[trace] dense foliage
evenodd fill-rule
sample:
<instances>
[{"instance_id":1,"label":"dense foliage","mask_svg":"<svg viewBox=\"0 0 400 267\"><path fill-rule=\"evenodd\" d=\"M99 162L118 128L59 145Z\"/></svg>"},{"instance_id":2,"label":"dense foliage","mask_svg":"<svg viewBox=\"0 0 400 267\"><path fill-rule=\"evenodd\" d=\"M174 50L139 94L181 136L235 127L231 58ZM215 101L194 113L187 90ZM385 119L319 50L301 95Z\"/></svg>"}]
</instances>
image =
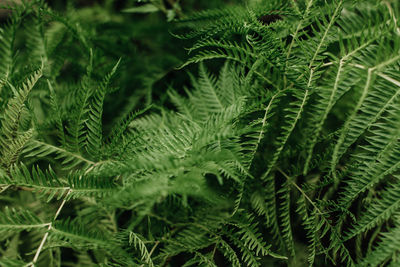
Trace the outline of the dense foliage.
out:
<instances>
[{"instance_id":1,"label":"dense foliage","mask_svg":"<svg viewBox=\"0 0 400 267\"><path fill-rule=\"evenodd\" d=\"M0 28L0 266L357 266L400 266L400 21L400 3L396 0L263 0L229 1L160 0L136 1L55 1L32 0L7 2L4 7L8 12Z\"/></svg>"}]
</instances>

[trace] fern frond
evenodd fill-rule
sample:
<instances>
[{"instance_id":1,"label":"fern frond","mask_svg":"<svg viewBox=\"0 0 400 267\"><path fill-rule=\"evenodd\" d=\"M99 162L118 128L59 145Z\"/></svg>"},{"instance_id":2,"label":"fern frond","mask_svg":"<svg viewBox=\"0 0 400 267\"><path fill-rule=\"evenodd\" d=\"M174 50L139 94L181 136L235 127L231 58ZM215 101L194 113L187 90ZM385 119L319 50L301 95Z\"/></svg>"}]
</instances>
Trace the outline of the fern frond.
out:
<instances>
[{"instance_id":1,"label":"fern frond","mask_svg":"<svg viewBox=\"0 0 400 267\"><path fill-rule=\"evenodd\" d=\"M220 112L224 109L225 105L224 101L218 93L217 90L216 78L206 72L205 66L201 64L199 68L199 74L200 78L198 81L198 87L194 93L189 96L191 101L195 107L200 116L204 116L204 118L211 114L215 113ZM208 103L205 107L203 103Z\"/></svg>"},{"instance_id":2,"label":"fern frond","mask_svg":"<svg viewBox=\"0 0 400 267\"><path fill-rule=\"evenodd\" d=\"M327 78L328 80L332 80L332 84L327 84L322 87L317 88L318 100L312 108L312 117L310 120L310 129L308 134L309 140L306 148L307 156L302 174L307 174L314 148L317 142L323 126L332 108L335 104L351 87L357 80L357 72L352 71L352 68L346 66L346 61L350 54L356 51L354 50L342 58L337 65L337 71L331 74L333 78Z\"/></svg>"},{"instance_id":3,"label":"fern frond","mask_svg":"<svg viewBox=\"0 0 400 267\"><path fill-rule=\"evenodd\" d=\"M281 198L280 196L281 201L279 209L279 216L281 220L280 227L281 225L282 236L286 246L288 252L291 257L295 257L295 254L293 237L291 221L290 212L290 192L291 194L290 185L288 181L283 184L281 189L276 193L281 194Z\"/></svg>"},{"instance_id":4,"label":"fern frond","mask_svg":"<svg viewBox=\"0 0 400 267\"><path fill-rule=\"evenodd\" d=\"M376 73L382 71L386 68L400 59L400 56L392 56L387 51L384 55L384 61L377 61L379 63L371 62L372 66L367 68L367 73L365 78L365 82L361 90L361 95L351 114L350 115L343 126L339 137L334 149L331 162L331 171L334 171L341 156L345 153L347 149L374 121L380 117L383 111L389 106L391 101L395 99L397 95L397 87L395 92L392 91L392 95L389 95L385 92L379 90L379 86L377 86L379 94L374 91L370 93L371 87L375 84L376 78ZM377 114L373 116L363 117L363 114ZM361 116L357 114L361 112ZM385 90L386 92L386 85Z\"/></svg>"},{"instance_id":5,"label":"fern frond","mask_svg":"<svg viewBox=\"0 0 400 267\"><path fill-rule=\"evenodd\" d=\"M307 206L305 197L303 197L298 200L298 206L296 211L300 214L302 218L302 222L307 232L307 238L310 240L308 246L308 252L309 254L307 259L309 263L309 266L313 266L314 264L315 259L317 251L317 246L320 245L319 242L317 226L316 219L315 211L312 211L311 215L308 214L307 210Z\"/></svg>"},{"instance_id":6,"label":"fern frond","mask_svg":"<svg viewBox=\"0 0 400 267\"><path fill-rule=\"evenodd\" d=\"M2 128L0 134L0 146L2 151L0 158L1 164L6 168L8 168L15 162L19 155L21 150L32 135L32 130L25 133L19 133L20 123L25 101L27 100L29 94L42 74L42 69L39 69L30 76L23 84L20 89L14 92L14 97L9 101L2 120Z\"/></svg>"},{"instance_id":7,"label":"fern frond","mask_svg":"<svg viewBox=\"0 0 400 267\"><path fill-rule=\"evenodd\" d=\"M51 83L48 79L47 81L50 93L50 102L52 109L55 114L55 121L58 132L58 135L61 145L65 147L66 145L66 138L64 130L63 122L62 122L59 104L57 96Z\"/></svg>"},{"instance_id":8,"label":"fern frond","mask_svg":"<svg viewBox=\"0 0 400 267\"><path fill-rule=\"evenodd\" d=\"M31 212L26 210L17 210L6 207L4 211L0 212L0 232L4 233L11 232L30 231L34 229L43 229L47 226L49 226L49 223L44 223L35 215Z\"/></svg>"},{"instance_id":9,"label":"fern frond","mask_svg":"<svg viewBox=\"0 0 400 267\"><path fill-rule=\"evenodd\" d=\"M249 151L246 152L249 154L246 164L250 169L256 153L262 141L267 130L268 124L268 120L273 116L273 110L276 106L278 101L279 96L283 92L279 91L273 95L270 99L264 110L264 115L262 119L258 119L251 122L251 127L254 129L252 133L246 135L250 140L243 144Z\"/></svg>"},{"instance_id":10,"label":"fern frond","mask_svg":"<svg viewBox=\"0 0 400 267\"><path fill-rule=\"evenodd\" d=\"M214 243L213 239L208 238L207 233L203 227L198 227L189 226L189 227L181 231L178 235L174 240L170 240L166 246L163 250L163 254L170 256L177 255L183 252L188 252L193 253L198 250L208 247Z\"/></svg>"},{"instance_id":11,"label":"fern frond","mask_svg":"<svg viewBox=\"0 0 400 267\"><path fill-rule=\"evenodd\" d=\"M243 224L239 223L238 226L239 226L239 230L237 234L242 237L240 238L249 249L255 251L255 255L261 255L263 256L268 255L269 251L270 245L266 245L265 241L262 240L261 235L257 230L257 223L255 223L250 217L248 220L249 224Z\"/></svg>"},{"instance_id":12,"label":"fern frond","mask_svg":"<svg viewBox=\"0 0 400 267\"><path fill-rule=\"evenodd\" d=\"M86 148L90 156L95 159L101 159L102 155L101 151L103 144L103 137L102 120L103 106L105 95L111 79L117 70L120 63L121 59L120 59L113 68L110 73L106 75L98 89L93 93L93 99L91 107L89 107L89 111L88 120L85 122L88 129L87 134L87 146Z\"/></svg>"},{"instance_id":13,"label":"fern frond","mask_svg":"<svg viewBox=\"0 0 400 267\"><path fill-rule=\"evenodd\" d=\"M240 267L241 265L239 258L235 251L225 240L221 239L220 239L217 244L218 249L225 257L225 258L229 260L230 264L232 264L233 267Z\"/></svg>"},{"instance_id":14,"label":"fern frond","mask_svg":"<svg viewBox=\"0 0 400 267\"><path fill-rule=\"evenodd\" d=\"M72 173L67 176L67 179L60 179L49 166L49 170L43 171L37 167L33 167L30 173L26 166L22 164L19 166L13 166L11 169L9 178L5 177L0 180L1 183L5 185L10 185L32 189L41 196L47 198L47 203L54 198L58 200L64 197L66 200L83 197L98 197L100 198L112 194L114 189L116 188L111 179L105 178L100 179L91 177L88 175L81 175L78 173Z\"/></svg>"},{"instance_id":15,"label":"fern frond","mask_svg":"<svg viewBox=\"0 0 400 267\"><path fill-rule=\"evenodd\" d=\"M375 246L374 250L370 253L360 262L359 262L357 266L379 266L391 257L395 257L395 256L399 249L400 245L400 230L398 226L391 228L388 232L381 233L380 238L380 242Z\"/></svg>"},{"instance_id":16,"label":"fern frond","mask_svg":"<svg viewBox=\"0 0 400 267\"><path fill-rule=\"evenodd\" d=\"M17 133L21 115L24 105L24 103L27 99L28 95L35 85L36 83L42 75L41 68L35 72L29 77L27 79L23 85L16 91L14 97L9 102L7 108L4 113L2 124L2 146L6 147L7 140L10 141L15 137Z\"/></svg>"},{"instance_id":17,"label":"fern frond","mask_svg":"<svg viewBox=\"0 0 400 267\"><path fill-rule=\"evenodd\" d=\"M42 170L37 167L32 167L32 175L29 171L25 165L21 164L21 166L13 166L11 169L9 178L6 178L1 182L5 184L10 185L22 187L27 187L31 188L37 192L42 196L47 196L48 203L57 193L57 199L60 199L69 189L69 187L65 187L62 183L57 177L53 170L49 167L47 171L43 172Z\"/></svg>"},{"instance_id":18,"label":"fern frond","mask_svg":"<svg viewBox=\"0 0 400 267\"><path fill-rule=\"evenodd\" d=\"M267 165L267 169L263 175L261 179L266 179L275 166L285 146L297 123L300 119L304 107L307 102L310 93L308 89L303 92L299 92L294 94L296 100L290 103L290 107L287 108L285 118L288 122L283 126L282 125L282 130L281 134L277 139L277 147L272 157L269 161Z\"/></svg>"},{"instance_id":19,"label":"fern frond","mask_svg":"<svg viewBox=\"0 0 400 267\"><path fill-rule=\"evenodd\" d=\"M146 246L143 242L141 237L140 237L136 234L132 232L130 232L129 235L129 244L134 246L138 251L140 251L141 256L141 260L145 262L148 266L154 266L151 256L149 252L146 247Z\"/></svg>"},{"instance_id":20,"label":"fern frond","mask_svg":"<svg viewBox=\"0 0 400 267\"><path fill-rule=\"evenodd\" d=\"M7 169L9 169L12 164L16 163L21 153L21 152L29 140L32 138L33 134L33 129L32 129L20 134L16 137L9 143L7 148L5 148L1 156L2 158L1 162L3 166Z\"/></svg>"},{"instance_id":21,"label":"fern frond","mask_svg":"<svg viewBox=\"0 0 400 267\"><path fill-rule=\"evenodd\" d=\"M123 136L124 132L127 131L131 123L138 117L146 112L152 108L152 106L151 105L141 110L129 113L129 114L113 127L107 139L107 143L110 143L110 147L114 147L115 143L120 141Z\"/></svg>"},{"instance_id":22,"label":"fern frond","mask_svg":"<svg viewBox=\"0 0 400 267\"><path fill-rule=\"evenodd\" d=\"M183 68L189 65L194 63L198 63L202 62L206 60L217 59L228 59L242 64L248 67L249 63L247 62L254 60L256 54L253 52L251 47L245 44L245 45L223 41L207 40L209 41L203 41L195 45L191 50L196 50L207 47L212 47L216 50L202 50L198 52L183 64L180 68Z\"/></svg>"},{"instance_id":23,"label":"fern frond","mask_svg":"<svg viewBox=\"0 0 400 267\"><path fill-rule=\"evenodd\" d=\"M79 88L77 91L77 99L78 103L76 103L76 112L74 112L73 120L70 127L67 127L68 132L70 133L71 137L68 143L70 144L70 150L74 151L79 153L86 145L87 140L86 138L85 129L86 123L90 109L89 105L90 103L90 98L93 93L93 81L91 77L93 70L93 52L91 49L90 52L89 64L87 67L87 71L86 76L83 77Z\"/></svg>"},{"instance_id":24,"label":"fern frond","mask_svg":"<svg viewBox=\"0 0 400 267\"><path fill-rule=\"evenodd\" d=\"M260 258L256 256L243 242L240 238L240 237L231 232L228 232L228 237L239 249L242 255L241 258L242 261L246 263L247 266L260 266L259 259Z\"/></svg>"},{"instance_id":25,"label":"fern frond","mask_svg":"<svg viewBox=\"0 0 400 267\"><path fill-rule=\"evenodd\" d=\"M189 260L181 267L186 267L191 266L195 264L198 266L202 266L217 267L212 258L212 254L206 255L200 254L202 253L195 252L195 256L190 260Z\"/></svg>"},{"instance_id":26,"label":"fern frond","mask_svg":"<svg viewBox=\"0 0 400 267\"><path fill-rule=\"evenodd\" d=\"M44 34L43 23L41 20L43 18L35 18L33 22L28 25L26 25L27 29L26 29L29 33L26 43L27 48L32 57L32 63L37 64L43 63L44 68L43 72L47 77L50 73L50 64L47 52L47 45Z\"/></svg>"},{"instance_id":27,"label":"fern frond","mask_svg":"<svg viewBox=\"0 0 400 267\"><path fill-rule=\"evenodd\" d=\"M347 209L354 200L361 194L376 184L386 176L395 172L400 166L398 163L399 152L398 139L400 135L400 130L398 126L400 115L397 104L389 107L388 111L390 115L381 122L373 124L370 131L371 135L366 138L368 144L362 147L364 151L355 154L356 164L349 180L345 181L348 186L345 187L342 195L338 203L343 207Z\"/></svg>"},{"instance_id":28,"label":"fern frond","mask_svg":"<svg viewBox=\"0 0 400 267\"><path fill-rule=\"evenodd\" d=\"M77 220L72 220L68 219L63 221L56 221L52 224L52 228L50 230L50 238L57 240L68 241L71 245L76 244L80 244L81 248L85 248L90 249L99 248L108 249L108 251L117 253L121 251L118 242L114 240L107 237L107 233L101 232L96 229L89 229L82 223Z\"/></svg>"},{"instance_id":29,"label":"fern frond","mask_svg":"<svg viewBox=\"0 0 400 267\"><path fill-rule=\"evenodd\" d=\"M58 147L41 141L35 140L30 140L27 144L23 152L25 157L34 157L43 158L52 154L57 154L56 159L62 159L63 166L67 169L71 169L79 165L86 167L94 166L95 162L85 158L80 154L76 152L71 152L63 148Z\"/></svg>"},{"instance_id":30,"label":"fern frond","mask_svg":"<svg viewBox=\"0 0 400 267\"><path fill-rule=\"evenodd\" d=\"M382 194L382 199L376 201L369 206L367 211L363 212L360 216L360 218L356 224L346 233L344 240L348 240L352 238L361 233L363 233L369 230L387 220L396 212L397 212L400 206L400 192L398 184L391 184Z\"/></svg>"},{"instance_id":31,"label":"fern frond","mask_svg":"<svg viewBox=\"0 0 400 267\"><path fill-rule=\"evenodd\" d=\"M13 47L14 46L15 30L16 26L12 24L0 29L0 53L1 57L0 64L0 76L1 80L7 81L9 76L11 75L13 66L14 58Z\"/></svg>"},{"instance_id":32,"label":"fern frond","mask_svg":"<svg viewBox=\"0 0 400 267\"><path fill-rule=\"evenodd\" d=\"M21 260L5 258L4 257L0 259L0 266L5 267L15 267L26 266L29 264Z\"/></svg>"},{"instance_id":33,"label":"fern frond","mask_svg":"<svg viewBox=\"0 0 400 267\"><path fill-rule=\"evenodd\" d=\"M268 214L267 226L271 229L273 237L277 242L281 250L284 250L285 246L281 230L279 226L278 218L277 201L276 196L277 192L276 187L275 178L273 175L269 175L265 180L265 188L266 202Z\"/></svg>"}]
</instances>

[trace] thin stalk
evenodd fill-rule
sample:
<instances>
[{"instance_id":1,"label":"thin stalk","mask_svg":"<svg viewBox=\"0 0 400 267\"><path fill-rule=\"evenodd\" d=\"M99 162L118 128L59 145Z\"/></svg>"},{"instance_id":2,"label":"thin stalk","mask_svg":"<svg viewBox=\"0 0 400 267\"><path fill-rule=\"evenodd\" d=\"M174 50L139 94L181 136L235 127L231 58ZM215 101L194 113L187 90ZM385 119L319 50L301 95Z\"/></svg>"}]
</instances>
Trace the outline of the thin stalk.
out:
<instances>
[{"instance_id":1,"label":"thin stalk","mask_svg":"<svg viewBox=\"0 0 400 267\"><path fill-rule=\"evenodd\" d=\"M53 227L53 223L57 218L59 215L66 202L67 198L71 192L71 188L67 193L64 199L56 212L55 217L54 215L53 221L51 224L50 222L47 231L43 237L39 246L31 263L27 265L28 267L30 266L34 267L36 263L42 250L45 243L48 237L49 233L52 229Z\"/></svg>"}]
</instances>

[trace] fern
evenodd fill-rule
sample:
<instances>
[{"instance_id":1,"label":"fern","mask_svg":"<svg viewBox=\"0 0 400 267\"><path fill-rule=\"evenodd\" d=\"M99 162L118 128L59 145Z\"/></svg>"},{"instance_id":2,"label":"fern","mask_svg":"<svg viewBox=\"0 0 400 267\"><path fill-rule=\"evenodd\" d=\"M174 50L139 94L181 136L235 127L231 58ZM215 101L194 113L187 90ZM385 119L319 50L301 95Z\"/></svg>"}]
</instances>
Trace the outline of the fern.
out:
<instances>
[{"instance_id":1,"label":"fern","mask_svg":"<svg viewBox=\"0 0 400 267\"><path fill-rule=\"evenodd\" d=\"M9 11L0 25L0 237L0 266L271 266L398 266L400 194L399 190L400 134L399 122L400 6L397 1L311 0L181 1L107 1L100 3L50 1L19 1L3 7Z\"/></svg>"},{"instance_id":2,"label":"fern","mask_svg":"<svg viewBox=\"0 0 400 267\"><path fill-rule=\"evenodd\" d=\"M363 260L363 261L359 263L359 266L378 265L390 259L391 255L393 258L398 250L398 227L395 227L387 232L381 233L380 241L373 251L367 256Z\"/></svg>"},{"instance_id":3,"label":"fern","mask_svg":"<svg viewBox=\"0 0 400 267\"><path fill-rule=\"evenodd\" d=\"M14 232L25 231L29 231L37 228L42 229L50 224L48 223L44 223L36 216L29 211L19 210L10 209L6 207L4 211L1 215L0 231L4 233L10 231Z\"/></svg>"},{"instance_id":4,"label":"fern","mask_svg":"<svg viewBox=\"0 0 400 267\"><path fill-rule=\"evenodd\" d=\"M141 259L146 262L149 266L154 266L153 262L152 262L150 253L148 251L145 244L143 242L135 233L131 232L129 236L129 242L131 245L132 243L134 247L139 250L142 256L142 258Z\"/></svg>"},{"instance_id":5,"label":"fern","mask_svg":"<svg viewBox=\"0 0 400 267\"><path fill-rule=\"evenodd\" d=\"M28 131L24 133L19 133L19 126L24 107L24 104L30 92L42 74L41 73L41 69L33 73L22 86L22 88L15 92L15 96L10 100L4 114L2 122L1 140L0 144L2 149L1 158L1 163L5 168L9 168L11 164L15 163L22 149L25 145L32 135L32 131Z\"/></svg>"}]
</instances>

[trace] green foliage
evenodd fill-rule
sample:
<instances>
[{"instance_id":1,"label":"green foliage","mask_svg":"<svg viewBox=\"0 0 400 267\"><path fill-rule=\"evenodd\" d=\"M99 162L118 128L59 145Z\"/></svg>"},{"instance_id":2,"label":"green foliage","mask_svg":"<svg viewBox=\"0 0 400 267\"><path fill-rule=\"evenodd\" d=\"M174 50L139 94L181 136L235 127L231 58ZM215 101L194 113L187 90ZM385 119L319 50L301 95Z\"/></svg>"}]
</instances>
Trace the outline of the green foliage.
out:
<instances>
[{"instance_id":1,"label":"green foliage","mask_svg":"<svg viewBox=\"0 0 400 267\"><path fill-rule=\"evenodd\" d=\"M400 4L393 0L348 0L144 1L103 1L99 3L52 1L32 0L8 5L9 12L0 29L0 245L0 266L360 266L397 266L400 250L400 175L400 21Z\"/></svg>"}]
</instances>

